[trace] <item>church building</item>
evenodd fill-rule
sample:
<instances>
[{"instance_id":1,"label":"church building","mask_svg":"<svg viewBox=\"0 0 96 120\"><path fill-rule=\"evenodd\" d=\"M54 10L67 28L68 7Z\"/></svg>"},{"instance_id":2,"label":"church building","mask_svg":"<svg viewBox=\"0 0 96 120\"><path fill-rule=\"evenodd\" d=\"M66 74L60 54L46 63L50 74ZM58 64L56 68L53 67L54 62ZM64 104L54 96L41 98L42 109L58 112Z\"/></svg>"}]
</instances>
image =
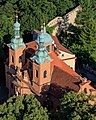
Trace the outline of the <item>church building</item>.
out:
<instances>
[{"instance_id":1,"label":"church building","mask_svg":"<svg viewBox=\"0 0 96 120\"><path fill-rule=\"evenodd\" d=\"M83 84L80 83L83 82L87 83L87 80L86 82L82 79L80 75L78 75L75 71L75 64L76 58L74 54L67 49L61 45L57 37L56 36L52 36L47 33L46 30L45 23L42 28L41 26L41 31L35 30L34 29L33 36L33 40L32 42L24 43L23 39L20 34L20 25L18 21L17 19L14 25L14 38L12 39L10 44L8 44L9 50L9 56L6 61L5 68L6 81L6 85L9 90L9 97L15 95L34 94L39 97L41 97L46 93L50 93L52 97L55 96L53 99L60 97L62 93L63 93L69 90L73 90L77 92L82 91L81 89Z\"/></svg>"}]
</instances>

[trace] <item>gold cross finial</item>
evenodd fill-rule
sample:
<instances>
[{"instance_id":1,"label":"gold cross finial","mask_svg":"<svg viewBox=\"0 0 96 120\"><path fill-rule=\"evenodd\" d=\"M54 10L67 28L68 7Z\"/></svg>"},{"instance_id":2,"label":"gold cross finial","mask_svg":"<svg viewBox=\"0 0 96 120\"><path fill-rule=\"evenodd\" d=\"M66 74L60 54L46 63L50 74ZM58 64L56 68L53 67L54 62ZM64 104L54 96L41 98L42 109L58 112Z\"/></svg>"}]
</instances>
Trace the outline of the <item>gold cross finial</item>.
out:
<instances>
[{"instance_id":1,"label":"gold cross finial","mask_svg":"<svg viewBox=\"0 0 96 120\"><path fill-rule=\"evenodd\" d=\"M43 24L45 27L45 22Z\"/></svg>"},{"instance_id":2,"label":"gold cross finial","mask_svg":"<svg viewBox=\"0 0 96 120\"><path fill-rule=\"evenodd\" d=\"M18 21L18 13L19 13L17 9L16 11L16 21Z\"/></svg>"}]
</instances>

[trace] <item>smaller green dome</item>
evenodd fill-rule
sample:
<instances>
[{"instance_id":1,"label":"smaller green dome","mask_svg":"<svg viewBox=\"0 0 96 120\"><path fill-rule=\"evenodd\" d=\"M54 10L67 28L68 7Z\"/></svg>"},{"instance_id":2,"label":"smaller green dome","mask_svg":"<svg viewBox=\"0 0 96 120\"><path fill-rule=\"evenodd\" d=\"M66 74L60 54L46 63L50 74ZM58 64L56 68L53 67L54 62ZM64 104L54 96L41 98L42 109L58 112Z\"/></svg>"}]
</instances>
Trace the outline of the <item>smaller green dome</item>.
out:
<instances>
[{"instance_id":1,"label":"smaller green dome","mask_svg":"<svg viewBox=\"0 0 96 120\"><path fill-rule=\"evenodd\" d=\"M53 41L52 37L47 33L45 32L43 33L44 39L44 44L49 44L53 42ZM40 37L43 37L41 35L43 34L39 34L37 37L37 39L35 40L38 44L39 42Z\"/></svg>"},{"instance_id":2,"label":"smaller green dome","mask_svg":"<svg viewBox=\"0 0 96 120\"><path fill-rule=\"evenodd\" d=\"M20 22L19 24L17 20L15 24L14 22L14 30L20 30Z\"/></svg>"}]
</instances>

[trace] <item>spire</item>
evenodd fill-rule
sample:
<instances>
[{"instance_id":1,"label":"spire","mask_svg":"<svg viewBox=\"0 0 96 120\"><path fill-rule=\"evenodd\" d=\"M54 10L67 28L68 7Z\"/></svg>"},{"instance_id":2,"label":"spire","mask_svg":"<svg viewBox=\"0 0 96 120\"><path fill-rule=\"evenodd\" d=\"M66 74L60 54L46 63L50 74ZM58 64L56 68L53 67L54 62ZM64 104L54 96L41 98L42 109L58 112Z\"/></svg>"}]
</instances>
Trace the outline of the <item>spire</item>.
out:
<instances>
[{"instance_id":1,"label":"spire","mask_svg":"<svg viewBox=\"0 0 96 120\"><path fill-rule=\"evenodd\" d=\"M14 24L14 37L16 38L20 38L20 23L18 21L18 16L17 12L19 11L16 11L16 22Z\"/></svg>"},{"instance_id":2,"label":"spire","mask_svg":"<svg viewBox=\"0 0 96 120\"><path fill-rule=\"evenodd\" d=\"M44 33L46 33L46 28L45 23L43 23L44 27Z\"/></svg>"},{"instance_id":3,"label":"spire","mask_svg":"<svg viewBox=\"0 0 96 120\"><path fill-rule=\"evenodd\" d=\"M16 50L22 46L26 47L23 41L23 38L20 37L20 23L18 21L18 15L16 10L16 22L14 24L14 37L15 38L11 39L11 44L10 42L12 49Z\"/></svg>"},{"instance_id":4,"label":"spire","mask_svg":"<svg viewBox=\"0 0 96 120\"><path fill-rule=\"evenodd\" d=\"M18 22L18 15L16 11L16 22Z\"/></svg>"}]
</instances>

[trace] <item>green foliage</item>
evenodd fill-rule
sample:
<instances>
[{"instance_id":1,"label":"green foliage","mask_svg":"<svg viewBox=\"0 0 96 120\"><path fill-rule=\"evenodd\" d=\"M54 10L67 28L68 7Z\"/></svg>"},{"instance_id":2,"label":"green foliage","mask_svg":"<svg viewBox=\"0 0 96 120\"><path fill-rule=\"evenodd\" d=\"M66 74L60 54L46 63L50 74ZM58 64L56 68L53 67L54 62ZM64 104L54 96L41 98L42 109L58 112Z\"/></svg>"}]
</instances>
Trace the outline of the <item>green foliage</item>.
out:
<instances>
[{"instance_id":1,"label":"green foliage","mask_svg":"<svg viewBox=\"0 0 96 120\"><path fill-rule=\"evenodd\" d=\"M41 28L40 27L43 22L48 23L48 21L52 20L55 17L56 13L56 6L51 2L50 2L47 0L40 1L36 0L26 0L28 1L24 0L8 0L5 4L0 7L0 29L1 37L3 41L3 37L8 34L10 34L12 36L14 35L13 30L13 25L15 21L15 13L17 9L19 11L18 15L19 13L19 20L20 18L19 22L21 23L21 30L24 35L24 31L28 31L31 32L35 29Z\"/></svg>"},{"instance_id":2,"label":"green foliage","mask_svg":"<svg viewBox=\"0 0 96 120\"><path fill-rule=\"evenodd\" d=\"M90 96L86 96L86 95L85 93L79 94L76 93L72 91L68 93L65 93L62 99L61 100L61 109L58 115L59 116L59 120L95 120L96 118L95 114L96 114L95 108L94 110L95 104L94 106L90 105L88 101L89 101L91 97Z\"/></svg>"},{"instance_id":3,"label":"green foliage","mask_svg":"<svg viewBox=\"0 0 96 120\"><path fill-rule=\"evenodd\" d=\"M74 45L70 46L70 50L76 55L77 59L77 64L80 65L85 64L92 63L92 59L90 54L89 53L87 49L82 46L77 44L72 44Z\"/></svg>"},{"instance_id":4,"label":"green foliage","mask_svg":"<svg viewBox=\"0 0 96 120\"><path fill-rule=\"evenodd\" d=\"M89 53L93 54L91 53L94 52L96 48L96 19L91 18L91 19L88 20L83 26L81 30L80 39L83 43L83 45L89 52Z\"/></svg>"},{"instance_id":5,"label":"green foliage","mask_svg":"<svg viewBox=\"0 0 96 120\"><path fill-rule=\"evenodd\" d=\"M96 18L96 0L80 0L80 2L79 3L82 8L82 11L78 13L80 14L77 15L76 22L78 24L82 24L82 25L88 20L91 18L94 18L92 19Z\"/></svg>"},{"instance_id":6,"label":"green foliage","mask_svg":"<svg viewBox=\"0 0 96 120\"><path fill-rule=\"evenodd\" d=\"M96 54L95 56L96 50L96 33L95 35L96 31L96 19L90 18L90 19L86 21L82 27L78 27L74 26L71 25L68 30L64 32L63 30L59 36L58 36L60 41L62 45L66 47L70 50L76 55L77 59L77 64L94 64L96 57L95 58Z\"/></svg>"},{"instance_id":7,"label":"green foliage","mask_svg":"<svg viewBox=\"0 0 96 120\"><path fill-rule=\"evenodd\" d=\"M52 3L57 7L56 14L57 12L57 16L61 16L65 14L67 12L71 10L69 9L73 9L77 4L78 6L78 2L74 0L75 1L71 0L49 0L50 2L54 2Z\"/></svg>"},{"instance_id":8,"label":"green foliage","mask_svg":"<svg viewBox=\"0 0 96 120\"><path fill-rule=\"evenodd\" d=\"M1 3L2 3L0 9L0 27L1 37L3 41L3 37L8 34L12 35L11 36L15 35L13 33L13 23L15 22L15 18L16 10L20 11L19 12L19 21L21 24L21 33L24 34L24 31L29 31L29 33L33 31L35 29L39 29L42 23L45 22L46 24L51 20L57 16L61 16L67 12L68 10L71 11L69 10L75 7L73 6L76 6L78 2L77 1L67 0L38 0L7 0L8 1L2 0Z\"/></svg>"},{"instance_id":9,"label":"green foliage","mask_svg":"<svg viewBox=\"0 0 96 120\"><path fill-rule=\"evenodd\" d=\"M2 105L0 105L0 120L48 120L48 117L47 110L42 107L41 106L37 99L32 95L26 95L24 96L17 96L19 97L14 96L10 98L9 99L7 102Z\"/></svg>"}]
</instances>

